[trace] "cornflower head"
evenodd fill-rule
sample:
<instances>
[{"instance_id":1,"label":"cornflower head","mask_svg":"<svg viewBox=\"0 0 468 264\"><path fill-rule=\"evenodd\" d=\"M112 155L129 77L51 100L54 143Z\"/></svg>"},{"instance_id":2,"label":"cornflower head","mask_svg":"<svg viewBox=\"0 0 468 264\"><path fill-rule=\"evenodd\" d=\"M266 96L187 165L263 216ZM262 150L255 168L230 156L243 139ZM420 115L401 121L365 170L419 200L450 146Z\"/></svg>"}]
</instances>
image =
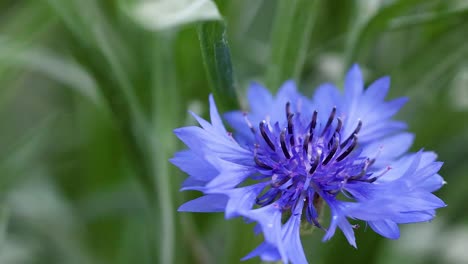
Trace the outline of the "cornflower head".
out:
<instances>
[{"instance_id":1,"label":"cornflower head","mask_svg":"<svg viewBox=\"0 0 468 264\"><path fill-rule=\"evenodd\" d=\"M248 90L249 113L236 111L225 114L225 119L234 130L233 134L227 131L217 110L213 97L209 97L211 123L193 114L201 127L192 126L176 129L175 133L190 149L176 153L171 162L189 175L180 190L196 190L202 192L203 196L183 204L178 211L203 212L224 212L226 218L241 217L256 223L255 232L263 233L264 241L243 259L259 256L264 261L282 261L286 263L307 263L300 239L301 224L307 223L325 231L323 240L329 240L339 227L352 246L356 247L354 229L359 226L348 221L364 220L376 233L391 239L396 239L400 236L398 224L429 221L435 217L435 209L445 206L444 202L431 193L443 186L444 181L438 173L442 163L437 161L434 153L421 150L416 153L406 153L413 142L413 135L405 132L406 123L391 119L408 99L401 98L390 101L384 100L390 85L390 80L387 76L376 80L365 90L359 66L354 65L346 75L343 95L333 84L324 84L318 87L312 99L301 95L292 81L285 82L275 97L259 84L253 83ZM326 225L320 221L320 214L325 203L330 209L330 223Z\"/></svg>"}]
</instances>

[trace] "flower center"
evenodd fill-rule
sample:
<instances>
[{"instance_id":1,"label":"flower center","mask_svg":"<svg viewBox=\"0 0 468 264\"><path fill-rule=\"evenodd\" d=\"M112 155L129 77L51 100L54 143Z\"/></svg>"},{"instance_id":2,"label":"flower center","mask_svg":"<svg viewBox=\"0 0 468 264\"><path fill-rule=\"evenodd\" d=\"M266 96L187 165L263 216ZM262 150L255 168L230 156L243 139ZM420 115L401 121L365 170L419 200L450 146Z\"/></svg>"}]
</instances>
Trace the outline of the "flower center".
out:
<instances>
[{"instance_id":1,"label":"flower center","mask_svg":"<svg viewBox=\"0 0 468 264\"><path fill-rule=\"evenodd\" d=\"M353 192L347 188L356 183L371 183L377 179L366 171L375 161L364 157L360 157L360 149L357 145L359 132L362 126L361 120L350 136L342 139L343 123L340 117L336 117L337 111L336 106L332 109L325 124L318 122L318 112L314 110L311 119L305 121L299 112L291 113L291 105L288 101L285 108L287 122L281 125L279 123L271 124L264 120L260 122L258 130L251 126L251 130L255 134L254 159L259 173L252 178L263 181L269 181L268 185L258 197L256 201L257 205L262 206L274 203L285 211L293 210L300 198L305 200L306 215L309 222L319 226L317 218L317 208L320 199L334 199L340 192L350 199L353 199Z\"/></svg>"}]
</instances>

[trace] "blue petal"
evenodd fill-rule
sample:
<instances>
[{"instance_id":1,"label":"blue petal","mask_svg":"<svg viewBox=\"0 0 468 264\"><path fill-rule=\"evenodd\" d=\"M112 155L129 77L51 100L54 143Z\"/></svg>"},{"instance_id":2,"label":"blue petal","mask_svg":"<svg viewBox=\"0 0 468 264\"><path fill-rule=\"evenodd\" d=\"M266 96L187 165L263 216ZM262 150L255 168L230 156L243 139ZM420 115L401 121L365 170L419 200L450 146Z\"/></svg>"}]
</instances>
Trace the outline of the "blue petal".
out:
<instances>
[{"instance_id":1,"label":"blue petal","mask_svg":"<svg viewBox=\"0 0 468 264\"><path fill-rule=\"evenodd\" d=\"M178 128L173 131L176 136L187 146L191 149L195 150L200 149L203 147L203 137L207 136L207 133L202 129L198 127L192 126L188 126L186 127Z\"/></svg>"},{"instance_id":2,"label":"blue petal","mask_svg":"<svg viewBox=\"0 0 468 264\"><path fill-rule=\"evenodd\" d=\"M297 91L296 85L294 81L290 80L283 83L278 92L275 98L275 100L272 110L271 108L269 114L272 120L280 123L281 124L286 121L285 108L286 103L289 102L295 107L298 99L302 97ZM267 119L267 117L263 117L263 119Z\"/></svg>"},{"instance_id":3,"label":"blue petal","mask_svg":"<svg viewBox=\"0 0 468 264\"><path fill-rule=\"evenodd\" d=\"M399 160L395 161L390 165L392 169L385 174L381 179L387 181L392 181L396 182L396 180L403 179L409 176L410 178L420 165L420 162L424 154L422 151L420 151L414 154L409 154L401 157Z\"/></svg>"},{"instance_id":4,"label":"blue petal","mask_svg":"<svg viewBox=\"0 0 468 264\"><path fill-rule=\"evenodd\" d=\"M209 194L187 202L179 207L178 210L180 212L223 212L225 208L228 201L228 196L221 194Z\"/></svg>"},{"instance_id":5,"label":"blue petal","mask_svg":"<svg viewBox=\"0 0 468 264\"><path fill-rule=\"evenodd\" d=\"M209 182L207 181L201 180L194 177L189 177L182 183L180 191L191 190L203 191L205 189L205 185Z\"/></svg>"},{"instance_id":6,"label":"blue petal","mask_svg":"<svg viewBox=\"0 0 468 264\"><path fill-rule=\"evenodd\" d=\"M411 177L407 179L408 187L411 188L417 188L424 182L432 177L437 175L437 173L440 169L443 164L442 162L434 162L422 168L419 168L417 172L412 175L411 176Z\"/></svg>"},{"instance_id":7,"label":"blue petal","mask_svg":"<svg viewBox=\"0 0 468 264\"><path fill-rule=\"evenodd\" d=\"M258 223L261 227L264 237L265 243L270 244L278 250L278 254L281 256L281 260L285 263L287 263L287 259L285 251L283 247L281 227L281 218L282 214L281 209L274 204L273 204L257 209L251 210L247 212L243 212L242 215L247 218ZM258 252L252 256L257 256L259 252Z\"/></svg>"},{"instance_id":8,"label":"blue petal","mask_svg":"<svg viewBox=\"0 0 468 264\"><path fill-rule=\"evenodd\" d=\"M209 97L210 109L210 115L211 123L208 122L196 114L192 112L190 112L191 114L197 121L202 127L204 129L211 133L222 135L226 135L227 133L219 114L212 94L211 93Z\"/></svg>"},{"instance_id":9,"label":"blue petal","mask_svg":"<svg viewBox=\"0 0 468 264\"><path fill-rule=\"evenodd\" d=\"M360 103L360 99L363 92L364 84L361 72L358 65L354 64L348 72L345 78L344 84L345 96L346 99L343 111L347 114L348 118L345 122L345 127L349 127L354 121L360 118L357 113Z\"/></svg>"},{"instance_id":10,"label":"blue petal","mask_svg":"<svg viewBox=\"0 0 468 264\"><path fill-rule=\"evenodd\" d=\"M229 196L229 200L227 204L225 212L226 218L230 218L239 216L246 212L246 211L251 210L256 201L256 198L268 183L267 182L261 183L241 188L236 188L225 193Z\"/></svg>"},{"instance_id":11,"label":"blue petal","mask_svg":"<svg viewBox=\"0 0 468 264\"><path fill-rule=\"evenodd\" d=\"M359 133L359 142L366 143L378 140L386 136L405 129L407 128L407 124L403 122L397 121L385 121L381 120L381 122L375 123L372 127L368 127L363 124L363 129ZM349 132L350 133L353 131Z\"/></svg>"},{"instance_id":12,"label":"blue petal","mask_svg":"<svg viewBox=\"0 0 468 264\"><path fill-rule=\"evenodd\" d=\"M423 211L409 212L404 212L397 215L392 216L390 219L395 222L401 224L413 223L422 222L426 222L432 220L435 216L435 210L427 210Z\"/></svg>"},{"instance_id":13,"label":"blue petal","mask_svg":"<svg viewBox=\"0 0 468 264\"><path fill-rule=\"evenodd\" d=\"M371 228L377 233L381 235L390 239L397 239L401 236L400 235L399 229L397 224L389 220L382 220L378 221L370 221L368 222Z\"/></svg>"},{"instance_id":14,"label":"blue petal","mask_svg":"<svg viewBox=\"0 0 468 264\"><path fill-rule=\"evenodd\" d=\"M297 91L296 83L292 80L288 80L283 83L278 92L276 96L276 101L280 101L279 105L284 105L289 101L291 102L296 100L300 95Z\"/></svg>"},{"instance_id":15,"label":"blue petal","mask_svg":"<svg viewBox=\"0 0 468 264\"><path fill-rule=\"evenodd\" d=\"M329 226L325 235L322 240L323 241L327 241L331 239L334 235L335 234L338 222L339 221L337 216L333 216L331 220L330 226Z\"/></svg>"},{"instance_id":16,"label":"blue petal","mask_svg":"<svg viewBox=\"0 0 468 264\"><path fill-rule=\"evenodd\" d=\"M398 98L388 102L381 102L375 109L371 109L367 112L362 114L366 121L366 125L373 126L377 124L394 116L408 100L408 98L402 97L403 98Z\"/></svg>"},{"instance_id":17,"label":"blue petal","mask_svg":"<svg viewBox=\"0 0 468 264\"><path fill-rule=\"evenodd\" d=\"M224 117L227 123L232 127L235 132L234 136L237 142L241 145L245 146L254 144L254 137L249 126L248 126L244 116L244 113L240 111L232 111L224 114ZM259 124L253 123L252 126L255 126ZM250 120L251 122L254 120Z\"/></svg>"},{"instance_id":18,"label":"blue petal","mask_svg":"<svg viewBox=\"0 0 468 264\"><path fill-rule=\"evenodd\" d=\"M227 135L220 135L214 134L195 126L190 126L176 129L175 128L174 132L178 138L192 150L209 155L215 155L223 159L231 161L247 162L252 159L251 152L240 147L232 138L228 138Z\"/></svg>"},{"instance_id":19,"label":"blue petal","mask_svg":"<svg viewBox=\"0 0 468 264\"><path fill-rule=\"evenodd\" d=\"M414 172L416 171L419 166L423 155L423 151L421 150L414 155L414 156L411 163L405 172L400 178L405 179L408 177L411 177Z\"/></svg>"},{"instance_id":20,"label":"blue petal","mask_svg":"<svg viewBox=\"0 0 468 264\"><path fill-rule=\"evenodd\" d=\"M361 119L363 125L359 135L360 142L367 142L378 139L391 133L396 130L400 130L404 128L403 124L389 120L406 102L407 98L400 98L386 103L384 99L388 91L390 84L390 79L386 77L381 78L372 83L366 91L363 91L364 84L361 73L358 66L354 65L347 74L345 81L345 95L342 110L342 118L344 122L342 135L345 138L349 137ZM373 139L367 138L372 136Z\"/></svg>"},{"instance_id":21,"label":"blue petal","mask_svg":"<svg viewBox=\"0 0 468 264\"><path fill-rule=\"evenodd\" d=\"M212 94L211 93L209 97L210 107L210 116L211 122L213 126L218 132L222 134L226 134L227 132L225 128L221 119L218 111Z\"/></svg>"},{"instance_id":22,"label":"blue petal","mask_svg":"<svg viewBox=\"0 0 468 264\"><path fill-rule=\"evenodd\" d=\"M354 232L351 226L345 216L344 211L340 208L342 207L341 202L327 198L327 197L322 195L322 196L330 207L331 215L331 222L329 227L325 235L322 240L325 241L329 240L333 236L335 232L337 227L341 227L340 228L349 242L349 244L356 248L357 246L355 240Z\"/></svg>"},{"instance_id":23,"label":"blue petal","mask_svg":"<svg viewBox=\"0 0 468 264\"><path fill-rule=\"evenodd\" d=\"M281 257L276 247L268 243L263 242L260 245L247 255L240 260L244 261L250 259L254 257L259 256L264 261L269 262L273 262L277 261L281 259Z\"/></svg>"},{"instance_id":24,"label":"blue petal","mask_svg":"<svg viewBox=\"0 0 468 264\"><path fill-rule=\"evenodd\" d=\"M411 146L414 140L414 135L410 133L401 133L394 135L372 143L373 144L366 145L361 155L367 157L373 158L374 157L378 157L376 165L383 163L385 163L381 165L388 165L388 162L391 161L407 152Z\"/></svg>"},{"instance_id":25,"label":"blue petal","mask_svg":"<svg viewBox=\"0 0 468 264\"><path fill-rule=\"evenodd\" d=\"M262 230L260 225L258 224L256 224L253 229L254 230L254 234L257 235L261 234Z\"/></svg>"},{"instance_id":26,"label":"blue petal","mask_svg":"<svg viewBox=\"0 0 468 264\"><path fill-rule=\"evenodd\" d=\"M357 246L355 240L354 232L352 228L352 227L347 220L341 217L337 217L333 219L325 235L322 240L325 241L330 240L333 236L336 230L336 227L339 226L342 231L347 239L349 244L356 248L357 248Z\"/></svg>"},{"instance_id":27,"label":"blue petal","mask_svg":"<svg viewBox=\"0 0 468 264\"><path fill-rule=\"evenodd\" d=\"M357 248L356 242L355 239L354 231L351 225L346 219L347 218L342 218L338 223L338 225L342 231L346 238L349 244L356 248Z\"/></svg>"},{"instance_id":28,"label":"blue petal","mask_svg":"<svg viewBox=\"0 0 468 264\"><path fill-rule=\"evenodd\" d=\"M174 157L170 160L173 164L189 175L197 179L202 180L208 181L214 178L219 172L208 162L199 155L189 150L181 151L176 153Z\"/></svg>"},{"instance_id":29,"label":"blue petal","mask_svg":"<svg viewBox=\"0 0 468 264\"><path fill-rule=\"evenodd\" d=\"M196 119L196 120L202 128L206 130L211 132L212 133L217 133L217 132L209 122L204 119L193 112L191 111L188 112Z\"/></svg>"},{"instance_id":30,"label":"blue petal","mask_svg":"<svg viewBox=\"0 0 468 264\"><path fill-rule=\"evenodd\" d=\"M431 177L430 177L419 184L418 187L424 190L429 192L433 192L439 189L446 183L442 177L438 174L436 174Z\"/></svg>"},{"instance_id":31,"label":"blue petal","mask_svg":"<svg viewBox=\"0 0 468 264\"><path fill-rule=\"evenodd\" d=\"M255 113L257 115L262 115L262 116L267 114L268 109L270 109L273 103L273 98L270 92L264 87L258 83L254 82L252 82L249 87L248 92L248 99L250 107L251 112Z\"/></svg>"},{"instance_id":32,"label":"blue petal","mask_svg":"<svg viewBox=\"0 0 468 264\"><path fill-rule=\"evenodd\" d=\"M426 151L421 153L420 163L420 167L423 167L437 160L437 154L431 151Z\"/></svg>"},{"instance_id":33,"label":"blue petal","mask_svg":"<svg viewBox=\"0 0 468 264\"><path fill-rule=\"evenodd\" d=\"M361 95L363 91L364 85L362 74L360 69L358 65L354 64L347 73L345 79L344 83L345 89L345 94L346 96L352 98L350 99L355 99Z\"/></svg>"},{"instance_id":34,"label":"blue petal","mask_svg":"<svg viewBox=\"0 0 468 264\"><path fill-rule=\"evenodd\" d=\"M407 98L400 98L386 103L382 102L376 107L371 109L364 103L357 99L360 105L355 111L346 110L349 116L345 123L343 136L347 137L352 133L360 119L362 122L362 128L359 134L361 141L369 141L368 136L371 136L375 139L388 135L392 132L393 124L397 124L402 123L389 120L392 116L396 114L403 105L407 102ZM401 126L406 127L403 125L398 125Z\"/></svg>"},{"instance_id":35,"label":"blue petal","mask_svg":"<svg viewBox=\"0 0 468 264\"><path fill-rule=\"evenodd\" d=\"M218 189L224 189L224 190L233 188L245 180L249 176L255 172L255 168L252 166L246 166L231 162L223 160L213 156L207 156L206 159L219 171L219 175L215 177L206 185L207 189L217 190Z\"/></svg>"},{"instance_id":36,"label":"blue petal","mask_svg":"<svg viewBox=\"0 0 468 264\"><path fill-rule=\"evenodd\" d=\"M431 210L447 206L442 200L433 194L425 191L414 191L405 196L399 195L399 200L398 204L401 211L405 212L416 211L420 211Z\"/></svg>"},{"instance_id":37,"label":"blue petal","mask_svg":"<svg viewBox=\"0 0 468 264\"><path fill-rule=\"evenodd\" d=\"M210 112L212 121L212 125L194 114L195 117L203 128L191 126L192 127L186 127L175 129L174 132L178 138L184 142L187 146L198 154L203 155L214 155L219 157L219 158L231 161L252 163L250 151L242 148L238 144L226 130L223 125L212 96L210 96Z\"/></svg>"},{"instance_id":38,"label":"blue petal","mask_svg":"<svg viewBox=\"0 0 468 264\"><path fill-rule=\"evenodd\" d=\"M362 119L366 121L366 125L372 126L382 121L390 118L397 113L400 109L408 100L408 98L402 97L403 98L398 98L388 102L381 101L379 102L363 102L359 110L359 114Z\"/></svg>"},{"instance_id":39,"label":"blue petal","mask_svg":"<svg viewBox=\"0 0 468 264\"><path fill-rule=\"evenodd\" d=\"M390 87L390 77L386 76L385 76L378 79L371 84L369 86L365 92L363 100L367 102L365 103L372 106L381 102L386 96Z\"/></svg>"},{"instance_id":40,"label":"blue petal","mask_svg":"<svg viewBox=\"0 0 468 264\"><path fill-rule=\"evenodd\" d=\"M435 209L446 206L438 197L430 193L420 191L416 192L400 191L396 188L393 194L383 193L374 199L369 200L356 203L347 203L346 215L350 217L360 219L366 221L375 221L388 219L400 224L402 219L410 219L404 214L419 212L425 213L427 212L431 212Z\"/></svg>"},{"instance_id":41,"label":"blue petal","mask_svg":"<svg viewBox=\"0 0 468 264\"><path fill-rule=\"evenodd\" d=\"M341 114L342 97L339 91L333 84L326 83L319 86L316 90L313 99L314 105L319 114L318 115L318 119L319 123L325 124L329 116L330 111L335 107L337 107L337 115L340 116Z\"/></svg>"},{"instance_id":42,"label":"blue petal","mask_svg":"<svg viewBox=\"0 0 468 264\"><path fill-rule=\"evenodd\" d=\"M287 256L291 261L292 263L299 264L303 263L307 264L307 260L305 256L300 237L301 212L303 207L304 200L301 198L296 206L296 210L290 218L285 224L283 228L283 239Z\"/></svg>"}]
</instances>

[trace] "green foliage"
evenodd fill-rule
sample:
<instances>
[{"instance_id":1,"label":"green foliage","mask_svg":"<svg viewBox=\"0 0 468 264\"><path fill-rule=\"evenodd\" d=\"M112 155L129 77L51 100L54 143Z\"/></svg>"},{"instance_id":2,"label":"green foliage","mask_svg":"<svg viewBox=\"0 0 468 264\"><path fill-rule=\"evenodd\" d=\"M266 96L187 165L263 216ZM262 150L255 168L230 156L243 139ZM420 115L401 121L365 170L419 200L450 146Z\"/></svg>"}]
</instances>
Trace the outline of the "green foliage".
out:
<instances>
[{"instance_id":1,"label":"green foliage","mask_svg":"<svg viewBox=\"0 0 468 264\"><path fill-rule=\"evenodd\" d=\"M466 158L468 154L468 6L465 1L449 0L342 1L300 0L287 1L239 0L221 1L199 0L121 0L117 1L65 0L22 1L0 1L0 150L0 263L236 263L262 240L252 232L253 227L239 219L226 221L222 215L177 213L177 206L198 194L177 192L185 176L167 161L174 153L183 147L172 133L173 128L193 124L187 109L207 117L207 94L214 93L221 110L230 110L242 105L247 83L254 79L268 85L274 92L285 79L293 78L307 95L322 81L341 82L348 65L357 62L362 66L368 82L387 73L392 77L391 97L408 96L410 101L398 118L409 121L411 131L417 135L414 150L424 147L436 151L445 163L441 173L449 184L437 193L450 205L441 210L434 223L403 226L401 241L387 241L362 226L357 232L358 250L351 248L340 233L329 242L320 243L322 232L318 230L303 239L310 263L468 263L462 245L466 244L468 185ZM258 258L245 263L259 263Z\"/></svg>"}]
</instances>

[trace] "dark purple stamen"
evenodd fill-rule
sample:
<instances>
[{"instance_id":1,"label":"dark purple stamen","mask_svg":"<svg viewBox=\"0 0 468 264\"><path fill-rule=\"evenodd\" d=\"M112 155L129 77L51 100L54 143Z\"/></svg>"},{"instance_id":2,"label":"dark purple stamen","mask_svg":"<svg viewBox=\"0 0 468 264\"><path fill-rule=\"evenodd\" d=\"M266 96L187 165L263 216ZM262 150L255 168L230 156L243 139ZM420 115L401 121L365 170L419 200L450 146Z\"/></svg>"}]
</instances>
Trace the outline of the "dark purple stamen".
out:
<instances>
[{"instance_id":1,"label":"dark purple stamen","mask_svg":"<svg viewBox=\"0 0 468 264\"><path fill-rule=\"evenodd\" d=\"M356 128L352 134L339 146L342 148L344 148L353 137L354 135L358 135L359 132L362 126L362 122L360 119Z\"/></svg>"},{"instance_id":2,"label":"dark purple stamen","mask_svg":"<svg viewBox=\"0 0 468 264\"><path fill-rule=\"evenodd\" d=\"M334 107L331 112L328 120L322 132L321 136L323 136L331 125L333 120L335 117L336 111L336 107Z\"/></svg>"},{"instance_id":3,"label":"dark purple stamen","mask_svg":"<svg viewBox=\"0 0 468 264\"><path fill-rule=\"evenodd\" d=\"M342 122L341 118L337 117L339 118L337 118L338 124L336 128L335 133L339 133L341 130L342 126Z\"/></svg>"},{"instance_id":4,"label":"dark purple stamen","mask_svg":"<svg viewBox=\"0 0 468 264\"><path fill-rule=\"evenodd\" d=\"M280 144L283 152L286 158L289 159L291 158L291 156L287 148L285 140L286 129L285 129L281 132L280 137Z\"/></svg>"},{"instance_id":5,"label":"dark purple stamen","mask_svg":"<svg viewBox=\"0 0 468 264\"><path fill-rule=\"evenodd\" d=\"M357 144L357 139L358 139L356 134L354 134L353 137L353 141L351 145L340 155L337 159L338 162L342 160L346 157L353 151Z\"/></svg>"},{"instance_id":6,"label":"dark purple stamen","mask_svg":"<svg viewBox=\"0 0 468 264\"><path fill-rule=\"evenodd\" d=\"M311 167L309 171L309 174L312 175L316 170L318 166L320 159L320 158L318 155L312 163L310 163Z\"/></svg>"},{"instance_id":7,"label":"dark purple stamen","mask_svg":"<svg viewBox=\"0 0 468 264\"><path fill-rule=\"evenodd\" d=\"M312 117L312 119L310 125L309 132L312 136L314 131L314 130L316 126L317 117L318 113L317 111L314 111Z\"/></svg>"},{"instance_id":8,"label":"dark purple stamen","mask_svg":"<svg viewBox=\"0 0 468 264\"><path fill-rule=\"evenodd\" d=\"M330 160L332 159L336 152L338 148L339 142L339 140L338 135L335 134L333 138L334 138L333 146L332 147L330 151L325 159L322 163L323 165L327 165Z\"/></svg>"},{"instance_id":9,"label":"dark purple stamen","mask_svg":"<svg viewBox=\"0 0 468 264\"><path fill-rule=\"evenodd\" d=\"M288 124L287 128L288 130L288 134L291 135L290 140L290 145L293 146L295 145L294 138L293 129L294 127L292 117L293 119L294 114L290 114L288 118Z\"/></svg>"},{"instance_id":10,"label":"dark purple stamen","mask_svg":"<svg viewBox=\"0 0 468 264\"><path fill-rule=\"evenodd\" d=\"M292 115L290 108L290 102L287 102L286 105L285 110L286 114L286 118L290 118L288 117Z\"/></svg>"},{"instance_id":11,"label":"dark purple stamen","mask_svg":"<svg viewBox=\"0 0 468 264\"><path fill-rule=\"evenodd\" d=\"M291 179L288 177L283 177L275 181L272 180L271 186L277 188L283 188L286 183L286 185L290 183L288 183Z\"/></svg>"},{"instance_id":12,"label":"dark purple stamen","mask_svg":"<svg viewBox=\"0 0 468 264\"><path fill-rule=\"evenodd\" d=\"M305 155L308 155L309 143L309 139L311 135L309 134L307 134L304 139L303 144L303 148Z\"/></svg>"},{"instance_id":13,"label":"dark purple stamen","mask_svg":"<svg viewBox=\"0 0 468 264\"><path fill-rule=\"evenodd\" d=\"M362 180L360 179L366 175L366 171L365 169L363 170L357 175L352 176L347 179L349 180Z\"/></svg>"},{"instance_id":14,"label":"dark purple stamen","mask_svg":"<svg viewBox=\"0 0 468 264\"><path fill-rule=\"evenodd\" d=\"M259 126L260 128L261 134L265 141L268 145L273 151L277 151L276 150L275 146L271 140L268 136L265 129L266 123L266 121L264 120L262 121L261 121Z\"/></svg>"},{"instance_id":15,"label":"dark purple stamen","mask_svg":"<svg viewBox=\"0 0 468 264\"><path fill-rule=\"evenodd\" d=\"M338 123L334 133L333 135L339 135L339 133L342 127L342 122L341 118L338 117L337 119ZM331 146L332 146L334 138L335 137L331 137L328 143L329 148Z\"/></svg>"},{"instance_id":16,"label":"dark purple stamen","mask_svg":"<svg viewBox=\"0 0 468 264\"><path fill-rule=\"evenodd\" d=\"M369 183L372 183L376 181L377 179L377 177L373 177L365 180L362 180Z\"/></svg>"},{"instance_id":17,"label":"dark purple stamen","mask_svg":"<svg viewBox=\"0 0 468 264\"><path fill-rule=\"evenodd\" d=\"M256 165L264 169L271 170L272 170L272 167L271 167L259 160L257 156L255 154L254 158L254 162L255 160Z\"/></svg>"}]
</instances>

